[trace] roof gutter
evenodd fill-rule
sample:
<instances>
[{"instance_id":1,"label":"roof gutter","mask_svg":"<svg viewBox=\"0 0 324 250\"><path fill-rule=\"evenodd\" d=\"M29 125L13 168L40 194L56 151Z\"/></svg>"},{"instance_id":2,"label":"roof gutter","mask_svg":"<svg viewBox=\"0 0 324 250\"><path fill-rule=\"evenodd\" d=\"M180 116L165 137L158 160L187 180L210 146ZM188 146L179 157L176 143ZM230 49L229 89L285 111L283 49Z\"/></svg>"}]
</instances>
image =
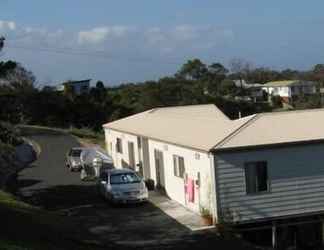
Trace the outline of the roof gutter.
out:
<instances>
[{"instance_id":1,"label":"roof gutter","mask_svg":"<svg viewBox=\"0 0 324 250\"><path fill-rule=\"evenodd\" d=\"M215 153L218 152L234 152L238 151L243 152L241 151L258 150L277 149L292 146L297 146L295 147L303 146L320 144L324 143L324 138L322 139L308 140L289 142L285 142L269 144L251 145L237 147L221 148L214 148L210 151Z\"/></svg>"}]
</instances>

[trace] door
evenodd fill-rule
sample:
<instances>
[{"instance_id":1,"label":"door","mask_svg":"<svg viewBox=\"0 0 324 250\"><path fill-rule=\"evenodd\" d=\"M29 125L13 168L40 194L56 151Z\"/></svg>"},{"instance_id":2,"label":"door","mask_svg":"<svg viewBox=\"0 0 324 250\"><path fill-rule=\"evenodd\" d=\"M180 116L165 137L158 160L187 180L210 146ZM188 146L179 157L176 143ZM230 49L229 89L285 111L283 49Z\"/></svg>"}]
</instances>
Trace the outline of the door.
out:
<instances>
[{"instance_id":1,"label":"door","mask_svg":"<svg viewBox=\"0 0 324 250\"><path fill-rule=\"evenodd\" d=\"M106 196L106 185L108 185L108 174L106 172L102 172L100 175L99 180L99 190L100 194L104 196L105 198Z\"/></svg>"},{"instance_id":2,"label":"door","mask_svg":"<svg viewBox=\"0 0 324 250\"><path fill-rule=\"evenodd\" d=\"M129 163L129 167L134 170L135 170L135 158L134 143L132 142L128 142L128 149Z\"/></svg>"},{"instance_id":3,"label":"door","mask_svg":"<svg viewBox=\"0 0 324 250\"><path fill-rule=\"evenodd\" d=\"M155 150L154 153L155 159L156 177L156 184L157 188L159 188L164 189L165 185L164 167L163 152L158 150Z\"/></svg>"},{"instance_id":4,"label":"door","mask_svg":"<svg viewBox=\"0 0 324 250\"><path fill-rule=\"evenodd\" d=\"M149 179L153 177L151 176L150 161L150 153L148 139L144 137L142 137L141 140L142 158L139 159L142 159L142 169L143 175L145 179Z\"/></svg>"}]
</instances>

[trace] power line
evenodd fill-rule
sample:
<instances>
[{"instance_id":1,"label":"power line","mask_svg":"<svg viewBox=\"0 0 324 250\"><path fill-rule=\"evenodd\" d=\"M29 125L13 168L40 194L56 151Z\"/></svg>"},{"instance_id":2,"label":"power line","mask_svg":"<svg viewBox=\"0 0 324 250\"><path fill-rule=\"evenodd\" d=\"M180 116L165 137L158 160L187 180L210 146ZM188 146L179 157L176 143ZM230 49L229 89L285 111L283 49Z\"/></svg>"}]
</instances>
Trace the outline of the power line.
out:
<instances>
[{"instance_id":1,"label":"power line","mask_svg":"<svg viewBox=\"0 0 324 250\"><path fill-rule=\"evenodd\" d=\"M94 51L77 49L69 48L47 47L29 47L13 45L6 45L7 48L16 49L26 50L39 52L52 53L60 54L77 56L98 57L109 60L127 60L128 62L139 63L155 63L159 61L151 58L130 57L124 58L124 59L119 56L108 54L107 51ZM178 65L182 63L183 63L183 61L179 59L176 61L172 61L168 59L167 61L163 60L163 63L173 65Z\"/></svg>"}]
</instances>

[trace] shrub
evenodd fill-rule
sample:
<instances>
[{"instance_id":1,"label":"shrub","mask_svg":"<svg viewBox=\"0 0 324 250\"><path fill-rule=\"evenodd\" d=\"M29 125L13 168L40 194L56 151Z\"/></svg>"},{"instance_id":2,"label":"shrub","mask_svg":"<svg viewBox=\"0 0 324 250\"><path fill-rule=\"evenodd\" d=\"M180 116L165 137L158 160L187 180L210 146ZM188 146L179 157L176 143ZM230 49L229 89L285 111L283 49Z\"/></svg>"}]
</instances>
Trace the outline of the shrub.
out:
<instances>
[{"instance_id":1,"label":"shrub","mask_svg":"<svg viewBox=\"0 0 324 250\"><path fill-rule=\"evenodd\" d=\"M17 146L24 142L23 141L20 137L19 138L18 132L11 124L3 122L0 122L0 141L5 144L8 144L13 146Z\"/></svg>"}]
</instances>

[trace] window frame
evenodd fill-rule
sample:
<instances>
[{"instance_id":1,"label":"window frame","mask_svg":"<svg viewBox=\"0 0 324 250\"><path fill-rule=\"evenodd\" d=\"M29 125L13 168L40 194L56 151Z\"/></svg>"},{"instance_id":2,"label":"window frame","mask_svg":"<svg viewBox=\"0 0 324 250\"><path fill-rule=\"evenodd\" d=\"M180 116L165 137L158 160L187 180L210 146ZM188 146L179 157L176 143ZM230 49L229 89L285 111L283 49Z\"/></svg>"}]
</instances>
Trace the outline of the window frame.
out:
<instances>
[{"instance_id":1,"label":"window frame","mask_svg":"<svg viewBox=\"0 0 324 250\"><path fill-rule=\"evenodd\" d=\"M266 194L271 192L271 185L269 175L268 167L268 163L269 162L260 160L261 161L253 161L245 162L244 165L245 185L246 195L259 195ZM258 185L257 181L258 179L258 175L259 175L257 171L261 166L259 165L263 165L264 168L265 166L266 174L266 186L267 188L268 189L259 191L258 189ZM255 170L255 172L256 176L251 178L255 178L256 182L254 185L255 185L255 190L257 191L253 191L249 190L248 185L249 182L248 181L250 177L249 178L247 174L248 172L248 167L251 167L252 163Z\"/></svg>"},{"instance_id":2,"label":"window frame","mask_svg":"<svg viewBox=\"0 0 324 250\"><path fill-rule=\"evenodd\" d=\"M173 172L174 176L179 178L184 179L185 177L185 172L186 174L185 168L186 170L185 166L184 157L177 155L173 155ZM179 163L182 162L182 164ZM182 166L182 170L181 168Z\"/></svg>"},{"instance_id":3,"label":"window frame","mask_svg":"<svg viewBox=\"0 0 324 250\"><path fill-rule=\"evenodd\" d=\"M116 139L116 152L122 154L123 152L123 150L122 139L118 137Z\"/></svg>"}]
</instances>

